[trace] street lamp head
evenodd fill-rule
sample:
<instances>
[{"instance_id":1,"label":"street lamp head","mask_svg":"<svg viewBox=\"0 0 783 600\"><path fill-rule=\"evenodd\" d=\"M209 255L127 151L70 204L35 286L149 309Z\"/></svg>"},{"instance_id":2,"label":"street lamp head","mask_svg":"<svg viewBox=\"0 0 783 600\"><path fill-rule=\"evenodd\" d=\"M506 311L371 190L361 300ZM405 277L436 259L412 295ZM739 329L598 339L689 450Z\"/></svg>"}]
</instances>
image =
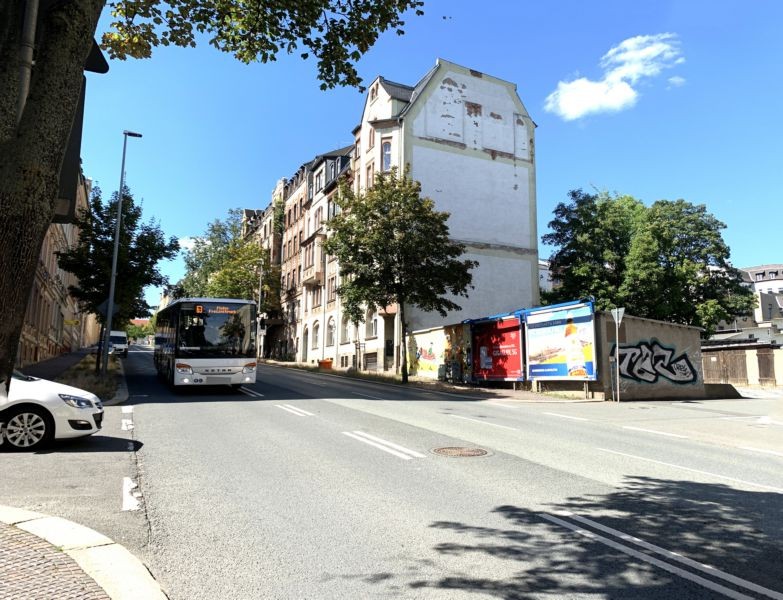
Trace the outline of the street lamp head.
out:
<instances>
[{"instance_id":1,"label":"street lamp head","mask_svg":"<svg viewBox=\"0 0 783 600\"><path fill-rule=\"evenodd\" d=\"M134 132L128 130L124 130L123 133L124 135L132 137L141 138L142 134Z\"/></svg>"}]
</instances>

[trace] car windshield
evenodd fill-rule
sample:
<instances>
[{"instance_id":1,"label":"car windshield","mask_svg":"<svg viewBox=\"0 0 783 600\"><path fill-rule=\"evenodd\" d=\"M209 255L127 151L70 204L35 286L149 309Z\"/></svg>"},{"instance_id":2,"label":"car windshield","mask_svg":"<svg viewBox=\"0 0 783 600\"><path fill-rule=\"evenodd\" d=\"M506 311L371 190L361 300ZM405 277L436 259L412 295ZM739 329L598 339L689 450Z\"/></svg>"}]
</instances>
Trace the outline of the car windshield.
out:
<instances>
[{"instance_id":1,"label":"car windshield","mask_svg":"<svg viewBox=\"0 0 783 600\"><path fill-rule=\"evenodd\" d=\"M117 343L122 344L126 343L126 338L122 336L113 335L111 336L110 337L110 341L113 343Z\"/></svg>"}]
</instances>

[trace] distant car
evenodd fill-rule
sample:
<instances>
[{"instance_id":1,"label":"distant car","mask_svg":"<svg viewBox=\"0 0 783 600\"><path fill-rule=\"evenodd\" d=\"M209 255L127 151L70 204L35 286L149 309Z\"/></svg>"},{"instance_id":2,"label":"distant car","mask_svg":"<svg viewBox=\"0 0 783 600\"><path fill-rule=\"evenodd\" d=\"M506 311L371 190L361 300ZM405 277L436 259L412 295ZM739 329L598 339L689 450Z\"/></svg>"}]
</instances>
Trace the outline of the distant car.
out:
<instances>
[{"instance_id":1,"label":"distant car","mask_svg":"<svg viewBox=\"0 0 783 600\"><path fill-rule=\"evenodd\" d=\"M102 403L97 396L88 391L58 383L25 375L14 370L7 400L0 396L0 422L3 434L0 438L4 444L16 449L27 450L37 449L53 439L62 439L88 436L101 429L104 412Z\"/></svg>"}]
</instances>

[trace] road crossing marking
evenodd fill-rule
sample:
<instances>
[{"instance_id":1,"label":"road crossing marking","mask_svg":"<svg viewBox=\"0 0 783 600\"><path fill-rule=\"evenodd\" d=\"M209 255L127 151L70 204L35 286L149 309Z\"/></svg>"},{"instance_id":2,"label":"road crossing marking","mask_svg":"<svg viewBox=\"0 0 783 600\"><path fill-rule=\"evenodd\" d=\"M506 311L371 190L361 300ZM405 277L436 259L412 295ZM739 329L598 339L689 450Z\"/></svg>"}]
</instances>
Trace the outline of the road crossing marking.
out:
<instances>
[{"instance_id":1,"label":"road crossing marking","mask_svg":"<svg viewBox=\"0 0 783 600\"><path fill-rule=\"evenodd\" d=\"M741 593L654 557L624 545L616 541L582 528L556 517L546 514L540 516L549 522L559 525L587 538L601 543L635 558L646 562L714 591L736 600L752 600L752 596ZM773 598L778 598L781 596L775 592L748 582L747 584L760 588Z\"/></svg>"},{"instance_id":2,"label":"road crossing marking","mask_svg":"<svg viewBox=\"0 0 783 600\"><path fill-rule=\"evenodd\" d=\"M518 431L518 429L508 426L502 425L481 420L457 415L450 414L449 416L478 423L511 430Z\"/></svg>"},{"instance_id":3,"label":"road crossing marking","mask_svg":"<svg viewBox=\"0 0 783 600\"><path fill-rule=\"evenodd\" d=\"M264 395L260 393L245 387L240 387L238 390L246 395L253 397L262 398L264 397Z\"/></svg>"},{"instance_id":4,"label":"road crossing marking","mask_svg":"<svg viewBox=\"0 0 783 600\"><path fill-rule=\"evenodd\" d=\"M425 458L425 455L381 438L359 431L348 432L344 431L343 434L347 436L384 451L404 460L410 460L414 458Z\"/></svg>"},{"instance_id":5,"label":"road crossing marking","mask_svg":"<svg viewBox=\"0 0 783 600\"><path fill-rule=\"evenodd\" d=\"M751 447L740 446L738 448L743 450L760 453L768 454L776 456L783 457L783 453L770 450L763 449Z\"/></svg>"},{"instance_id":6,"label":"road crossing marking","mask_svg":"<svg viewBox=\"0 0 783 600\"><path fill-rule=\"evenodd\" d=\"M755 487L773 491L779 493L783 493L783 488L780 488L751 482L739 479L708 472L652 459L625 453L603 448L596 448L599 450L610 453L635 459L654 463L704 475Z\"/></svg>"},{"instance_id":7,"label":"road crossing marking","mask_svg":"<svg viewBox=\"0 0 783 600\"><path fill-rule=\"evenodd\" d=\"M314 413L309 412L304 410L288 404L282 405L279 404L275 406L298 416L314 416Z\"/></svg>"}]
</instances>

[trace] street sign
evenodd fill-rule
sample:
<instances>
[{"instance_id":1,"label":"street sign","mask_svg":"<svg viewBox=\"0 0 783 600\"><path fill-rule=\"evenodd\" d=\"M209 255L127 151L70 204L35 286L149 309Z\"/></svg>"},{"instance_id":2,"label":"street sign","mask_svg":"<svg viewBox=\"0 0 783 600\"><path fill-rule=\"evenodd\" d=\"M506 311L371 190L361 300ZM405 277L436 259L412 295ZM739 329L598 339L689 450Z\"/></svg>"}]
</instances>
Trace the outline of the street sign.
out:
<instances>
[{"instance_id":1,"label":"street sign","mask_svg":"<svg viewBox=\"0 0 783 600\"><path fill-rule=\"evenodd\" d=\"M611 313L618 326L621 322L624 314L625 308L623 307L619 307L621 308L615 308L611 310Z\"/></svg>"},{"instance_id":2,"label":"street sign","mask_svg":"<svg viewBox=\"0 0 783 600\"><path fill-rule=\"evenodd\" d=\"M108 303L108 299L103 302L97 307L97 311L101 316L106 317ZM112 313L113 316L117 314L119 310L119 306L114 302Z\"/></svg>"}]
</instances>

